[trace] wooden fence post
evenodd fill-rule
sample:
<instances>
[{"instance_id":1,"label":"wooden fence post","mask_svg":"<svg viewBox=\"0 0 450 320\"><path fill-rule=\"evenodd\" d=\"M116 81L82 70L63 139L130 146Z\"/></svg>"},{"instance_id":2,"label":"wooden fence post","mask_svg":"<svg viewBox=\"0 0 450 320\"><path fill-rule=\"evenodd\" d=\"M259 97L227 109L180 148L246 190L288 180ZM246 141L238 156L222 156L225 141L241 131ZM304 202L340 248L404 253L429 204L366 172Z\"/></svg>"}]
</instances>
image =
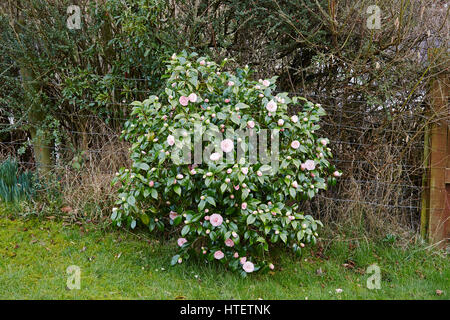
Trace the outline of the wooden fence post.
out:
<instances>
[{"instance_id":1,"label":"wooden fence post","mask_svg":"<svg viewBox=\"0 0 450 320\"><path fill-rule=\"evenodd\" d=\"M429 139L426 133L425 149L425 160L428 156L429 169L426 174L426 185L429 187L423 192L422 206L421 233L428 238L431 243L438 243L442 249L447 245L450 238L450 129L449 131L450 110L448 100L450 79L448 71L448 65L444 62L448 56L440 50L429 50L430 61L436 61L441 64L444 63L444 67L440 67L441 72L436 77L431 84L430 96L431 100L431 116L435 117L429 129ZM440 59L435 59L436 55L440 55Z\"/></svg>"}]
</instances>

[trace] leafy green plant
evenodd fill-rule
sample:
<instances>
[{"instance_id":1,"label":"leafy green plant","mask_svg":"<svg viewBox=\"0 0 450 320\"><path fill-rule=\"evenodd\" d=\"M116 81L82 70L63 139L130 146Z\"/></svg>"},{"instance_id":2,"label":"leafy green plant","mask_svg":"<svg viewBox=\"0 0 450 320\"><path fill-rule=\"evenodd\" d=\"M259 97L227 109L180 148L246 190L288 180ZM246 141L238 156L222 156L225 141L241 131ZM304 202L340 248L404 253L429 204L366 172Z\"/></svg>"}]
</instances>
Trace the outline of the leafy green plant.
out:
<instances>
[{"instance_id":1,"label":"leafy green plant","mask_svg":"<svg viewBox=\"0 0 450 320\"><path fill-rule=\"evenodd\" d=\"M19 201L24 199L28 199L32 197L34 193L34 177L32 172L28 171L24 172L20 172L18 164L15 160L9 159L0 164L0 199L6 202L14 202Z\"/></svg>"},{"instance_id":2,"label":"leafy green plant","mask_svg":"<svg viewBox=\"0 0 450 320\"><path fill-rule=\"evenodd\" d=\"M299 202L312 198L329 184L334 184L340 174L328 160L332 155L326 138L319 137L315 133L320 127L317 123L325 113L322 107L299 97L289 97L287 93L275 94L275 78L256 81L251 79L251 71L247 66L234 72L223 71L227 59L219 65L194 53L183 52L178 56L174 54L168 62L166 90L159 96L152 96L142 102L133 102L132 117L126 122L123 137L132 143L131 151L132 167L121 169L112 183L121 182L117 207L113 209L112 218L118 226L124 222L134 228L139 220L153 230L175 229L182 235L177 241L180 250L172 259L172 264L181 263L193 254L199 253L209 260L219 260L243 275L264 268L275 268L265 255L273 244L281 243L299 254L306 243L315 243L321 222L299 211ZM279 166L275 167L261 161L246 161L245 156L239 156L238 150L248 151L249 155L257 152L249 137L262 134L267 128L272 138L279 136ZM187 154L195 154L196 150L190 142L192 132L195 140L202 136L206 142L203 161L183 162L175 156L184 148ZM302 107L301 111L293 115L288 115L288 106ZM228 133L236 134L240 130L250 133L243 139L234 135L230 140ZM216 138L226 132L227 139ZM195 131L200 125L200 135Z\"/></svg>"}]
</instances>

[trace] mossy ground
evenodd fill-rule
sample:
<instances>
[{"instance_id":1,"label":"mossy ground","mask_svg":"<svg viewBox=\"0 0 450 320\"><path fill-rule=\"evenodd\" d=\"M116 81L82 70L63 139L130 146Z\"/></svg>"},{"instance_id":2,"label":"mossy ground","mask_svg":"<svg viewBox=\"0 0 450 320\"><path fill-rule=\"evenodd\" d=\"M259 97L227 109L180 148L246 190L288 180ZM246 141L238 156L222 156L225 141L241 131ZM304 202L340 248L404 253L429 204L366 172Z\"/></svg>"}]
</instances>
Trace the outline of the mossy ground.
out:
<instances>
[{"instance_id":1,"label":"mossy ground","mask_svg":"<svg viewBox=\"0 0 450 320\"><path fill-rule=\"evenodd\" d=\"M175 249L173 245L144 234L133 234L123 230L106 230L92 224L86 224L82 226L68 225L43 218L13 219L4 216L0 219L0 299L259 299L450 299L450 265L448 257L421 247L399 248L392 245L361 243L355 246L345 241L332 244L320 253L309 252L300 258L284 252L278 254L273 258L277 267L274 272L263 274L254 274L244 278L227 270L222 266L215 263L205 264L200 261L190 261L174 267L168 265ZM368 275L363 271L374 262L382 269L381 290L371 290L366 287ZM71 264L81 267L81 290L70 290L65 286L68 276L66 270ZM439 296L436 290L443 290ZM335 289L343 289L340 294Z\"/></svg>"}]
</instances>

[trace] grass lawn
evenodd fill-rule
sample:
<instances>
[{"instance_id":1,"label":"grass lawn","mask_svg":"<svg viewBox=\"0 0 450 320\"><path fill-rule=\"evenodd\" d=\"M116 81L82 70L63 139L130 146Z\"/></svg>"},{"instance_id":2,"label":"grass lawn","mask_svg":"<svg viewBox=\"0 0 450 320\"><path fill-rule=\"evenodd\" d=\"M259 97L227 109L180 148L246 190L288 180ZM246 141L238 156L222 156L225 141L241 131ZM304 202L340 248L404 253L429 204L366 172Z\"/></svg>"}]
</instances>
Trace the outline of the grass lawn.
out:
<instances>
[{"instance_id":1,"label":"grass lawn","mask_svg":"<svg viewBox=\"0 0 450 320\"><path fill-rule=\"evenodd\" d=\"M367 243L349 247L347 241L338 242L328 247L319 255L310 252L298 259L287 253L280 253L273 259L277 267L274 273L254 274L246 278L229 272L221 265L190 261L174 267L168 266L175 246L152 238L139 240L137 235L122 230L110 231L102 230L93 225L77 226L65 226L60 222L34 218L12 220L2 216L0 220L0 299L259 299L450 299L450 265L448 257L417 246L406 250L385 244L371 245ZM363 272L372 263L377 263L382 271L381 290L369 290L366 286L368 275ZM81 268L81 290L70 290L66 288L67 275L66 268L74 264ZM439 296L435 290L443 290ZM342 288L341 294L335 291ZM144 232L141 237L148 237Z\"/></svg>"}]
</instances>

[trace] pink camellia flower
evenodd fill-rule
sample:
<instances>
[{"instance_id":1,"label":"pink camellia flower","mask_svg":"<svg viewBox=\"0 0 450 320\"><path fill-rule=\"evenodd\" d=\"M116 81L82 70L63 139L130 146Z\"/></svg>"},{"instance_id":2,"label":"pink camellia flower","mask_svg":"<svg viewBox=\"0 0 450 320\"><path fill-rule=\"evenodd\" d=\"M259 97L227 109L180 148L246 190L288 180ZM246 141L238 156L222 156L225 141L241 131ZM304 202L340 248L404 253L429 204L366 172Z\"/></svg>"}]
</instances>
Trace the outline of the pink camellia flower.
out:
<instances>
[{"instance_id":1,"label":"pink camellia flower","mask_svg":"<svg viewBox=\"0 0 450 320\"><path fill-rule=\"evenodd\" d=\"M283 119L279 119L278 121L278 125L281 126L285 125L284 124L284 120Z\"/></svg>"},{"instance_id":2,"label":"pink camellia flower","mask_svg":"<svg viewBox=\"0 0 450 320\"><path fill-rule=\"evenodd\" d=\"M247 167L243 167L242 169L241 167L241 172L245 175L249 174L248 173L248 168Z\"/></svg>"},{"instance_id":3,"label":"pink camellia flower","mask_svg":"<svg viewBox=\"0 0 450 320\"><path fill-rule=\"evenodd\" d=\"M224 139L221 143L221 147L222 151L226 153L231 152L234 148L234 144L232 140L230 139Z\"/></svg>"},{"instance_id":4,"label":"pink camellia flower","mask_svg":"<svg viewBox=\"0 0 450 320\"><path fill-rule=\"evenodd\" d=\"M216 227L221 225L223 222L223 217L219 214L214 214L210 216L210 223L214 226Z\"/></svg>"},{"instance_id":5,"label":"pink camellia flower","mask_svg":"<svg viewBox=\"0 0 450 320\"><path fill-rule=\"evenodd\" d=\"M270 81L266 80L263 80L262 84L265 86L269 86L270 85Z\"/></svg>"},{"instance_id":6,"label":"pink camellia flower","mask_svg":"<svg viewBox=\"0 0 450 320\"><path fill-rule=\"evenodd\" d=\"M189 102L189 98L185 96L181 96L179 99L179 103L183 106L187 106Z\"/></svg>"},{"instance_id":7,"label":"pink camellia flower","mask_svg":"<svg viewBox=\"0 0 450 320\"><path fill-rule=\"evenodd\" d=\"M242 264L244 264L246 261L247 260L246 257L241 257L240 262Z\"/></svg>"},{"instance_id":8,"label":"pink camellia flower","mask_svg":"<svg viewBox=\"0 0 450 320\"><path fill-rule=\"evenodd\" d=\"M185 238L179 238L177 241L177 242L180 247L184 245L187 241Z\"/></svg>"},{"instance_id":9,"label":"pink camellia flower","mask_svg":"<svg viewBox=\"0 0 450 320\"><path fill-rule=\"evenodd\" d=\"M248 261L243 264L243 268L245 272L250 273L254 271L254 264Z\"/></svg>"},{"instance_id":10,"label":"pink camellia flower","mask_svg":"<svg viewBox=\"0 0 450 320\"><path fill-rule=\"evenodd\" d=\"M205 60L202 60L198 63L203 66L206 64Z\"/></svg>"},{"instance_id":11,"label":"pink camellia flower","mask_svg":"<svg viewBox=\"0 0 450 320\"><path fill-rule=\"evenodd\" d=\"M230 195L230 199L234 199L234 195L232 195L234 194Z\"/></svg>"},{"instance_id":12,"label":"pink camellia flower","mask_svg":"<svg viewBox=\"0 0 450 320\"><path fill-rule=\"evenodd\" d=\"M195 175L197 173L195 169L193 169L189 172L193 175Z\"/></svg>"},{"instance_id":13,"label":"pink camellia flower","mask_svg":"<svg viewBox=\"0 0 450 320\"><path fill-rule=\"evenodd\" d=\"M321 139L320 142L322 145L326 146L327 145L327 141L325 139Z\"/></svg>"},{"instance_id":14,"label":"pink camellia flower","mask_svg":"<svg viewBox=\"0 0 450 320\"><path fill-rule=\"evenodd\" d=\"M291 117L291 121L295 123L297 123L299 119L298 116L294 115Z\"/></svg>"},{"instance_id":15,"label":"pink camellia flower","mask_svg":"<svg viewBox=\"0 0 450 320\"><path fill-rule=\"evenodd\" d=\"M189 101L194 102L192 103L196 102L198 97L197 96L195 93L191 93L188 97Z\"/></svg>"},{"instance_id":16,"label":"pink camellia flower","mask_svg":"<svg viewBox=\"0 0 450 320\"><path fill-rule=\"evenodd\" d=\"M154 185L154 181L150 181L149 184L150 187L153 187Z\"/></svg>"},{"instance_id":17,"label":"pink camellia flower","mask_svg":"<svg viewBox=\"0 0 450 320\"><path fill-rule=\"evenodd\" d=\"M233 86L234 84L234 82L233 81L229 81L227 85L229 86Z\"/></svg>"},{"instance_id":18,"label":"pink camellia flower","mask_svg":"<svg viewBox=\"0 0 450 320\"><path fill-rule=\"evenodd\" d=\"M238 236L236 232L234 231L233 230L232 235L235 239L237 236Z\"/></svg>"},{"instance_id":19,"label":"pink camellia flower","mask_svg":"<svg viewBox=\"0 0 450 320\"><path fill-rule=\"evenodd\" d=\"M247 126L250 128L254 128L255 126L255 122L251 120L247 122Z\"/></svg>"},{"instance_id":20,"label":"pink camellia flower","mask_svg":"<svg viewBox=\"0 0 450 320\"><path fill-rule=\"evenodd\" d=\"M277 109L277 105L275 101L271 100L267 103L266 108L269 112L275 112Z\"/></svg>"},{"instance_id":21,"label":"pink camellia flower","mask_svg":"<svg viewBox=\"0 0 450 320\"><path fill-rule=\"evenodd\" d=\"M234 258L238 258L239 256L238 252L235 252L233 256Z\"/></svg>"},{"instance_id":22,"label":"pink camellia flower","mask_svg":"<svg viewBox=\"0 0 450 320\"><path fill-rule=\"evenodd\" d=\"M218 260L222 259L223 257L224 259L224 253L221 251L219 250L214 253L214 258Z\"/></svg>"},{"instance_id":23,"label":"pink camellia flower","mask_svg":"<svg viewBox=\"0 0 450 320\"><path fill-rule=\"evenodd\" d=\"M215 161L219 160L221 158L221 154L216 152L217 153L212 153L210 156L210 160Z\"/></svg>"},{"instance_id":24,"label":"pink camellia flower","mask_svg":"<svg viewBox=\"0 0 450 320\"><path fill-rule=\"evenodd\" d=\"M207 221L211 220L210 219L210 216L206 216L203 218Z\"/></svg>"},{"instance_id":25,"label":"pink camellia flower","mask_svg":"<svg viewBox=\"0 0 450 320\"><path fill-rule=\"evenodd\" d=\"M173 146L175 144L175 140L174 136L170 135L167 137L167 144L168 142L169 146Z\"/></svg>"},{"instance_id":26,"label":"pink camellia flower","mask_svg":"<svg viewBox=\"0 0 450 320\"><path fill-rule=\"evenodd\" d=\"M303 172L306 168L306 166L303 162L300 166L300 167Z\"/></svg>"},{"instance_id":27,"label":"pink camellia flower","mask_svg":"<svg viewBox=\"0 0 450 320\"><path fill-rule=\"evenodd\" d=\"M295 218L296 217L292 216L287 217L290 219L288 220L292 220L291 221L295 219Z\"/></svg>"},{"instance_id":28,"label":"pink camellia flower","mask_svg":"<svg viewBox=\"0 0 450 320\"><path fill-rule=\"evenodd\" d=\"M262 88L258 85L256 85L255 88L256 89L258 90Z\"/></svg>"},{"instance_id":29,"label":"pink camellia flower","mask_svg":"<svg viewBox=\"0 0 450 320\"><path fill-rule=\"evenodd\" d=\"M310 171L315 169L315 162L312 160L308 160L306 161L305 162L305 168Z\"/></svg>"},{"instance_id":30,"label":"pink camellia flower","mask_svg":"<svg viewBox=\"0 0 450 320\"><path fill-rule=\"evenodd\" d=\"M180 180L183 179L184 176L181 174L177 174L176 178Z\"/></svg>"},{"instance_id":31,"label":"pink camellia flower","mask_svg":"<svg viewBox=\"0 0 450 320\"><path fill-rule=\"evenodd\" d=\"M334 177L340 177L342 175L339 171L335 171L333 174Z\"/></svg>"},{"instance_id":32,"label":"pink camellia flower","mask_svg":"<svg viewBox=\"0 0 450 320\"><path fill-rule=\"evenodd\" d=\"M300 146L300 142L296 140L295 140L291 143L291 147L294 149L298 149Z\"/></svg>"},{"instance_id":33,"label":"pink camellia flower","mask_svg":"<svg viewBox=\"0 0 450 320\"><path fill-rule=\"evenodd\" d=\"M225 240L225 245L229 247L233 247L234 245L233 239L232 241L229 237L228 239Z\"/></svg>"},{"instance_id":34,"label":"pink camellia flower","mask_svg":"<svg viewBox=\"0 0 450 320\"><path fill-rule=\"evenodd\" d=\"M207 99L204 99L204 102L207 103L209 102L209 99L205 98Z\"/></svg>"},{"instance_id":35,"label":"pink camellia flower","mask_svg":"<svg viewBox=\"0 0 450 320\"><path fill-rule=\"evenodd\" d=\"M269 267L271 270L274 270L275 266L271 263L270 262Z\"/></svg>"},{"instance_id":36,"label":"pink camellia flower","mask_svg":"<svg viewBox=\"0 0 450 320\"><path fill-rule=\"evenodd\" d=\"M176 212L172 211L170 211L169 216L171 220L174 220L178 215Z\"/></svg>"},{"instance_id":37,"label":"pink camellia flower","mask_svg":"<svg viewBox=\"0 0 450 320\"><path fill-rule=\"evenodd\" d=\"M298 184L297 181L293 181L295 182L292 182L292 187L294 188L298 188Z\"/></svg>"},{"instance_id":38,"label":"pink camellia flower","mask_svg":"<svg viewBox=\"0 0 450 320\"><path fill-rule=\"evenodd\" d=\"M247 203L245 202L241 204L241 208L242 210L246 210L247 208Z\"/></svg>"},{"instance_id":39,"label":"pink camellia flower","mask_svg":"<svg viewBox=\"0 0 450 320\"><path fill-rule=\"evenodd\" d=\"M225 99L225 101L224 99L225 103L229 103L230 101L230 99Z\"/></svg>"},{"instance_id":40,"label":"pink camellia flower","mask_svg":"<svg viewBox=\"0 0 450 320\"><path fill-rule=\"evenodd\" d=\"M234 186L234 188L236 191L239 190L240 186L239 185L235 185L237 186Z\"/></svg>"},{"instance_id":41,"label":"pink camellia flower","mask_svg":"<svg viewBox=\"0 0 450 320\"><path fill-rule=\"evenodd\" d=\"M257 171L257 176L261 177L263 174L261 171Z\"/></svg>"}]
</instances>

